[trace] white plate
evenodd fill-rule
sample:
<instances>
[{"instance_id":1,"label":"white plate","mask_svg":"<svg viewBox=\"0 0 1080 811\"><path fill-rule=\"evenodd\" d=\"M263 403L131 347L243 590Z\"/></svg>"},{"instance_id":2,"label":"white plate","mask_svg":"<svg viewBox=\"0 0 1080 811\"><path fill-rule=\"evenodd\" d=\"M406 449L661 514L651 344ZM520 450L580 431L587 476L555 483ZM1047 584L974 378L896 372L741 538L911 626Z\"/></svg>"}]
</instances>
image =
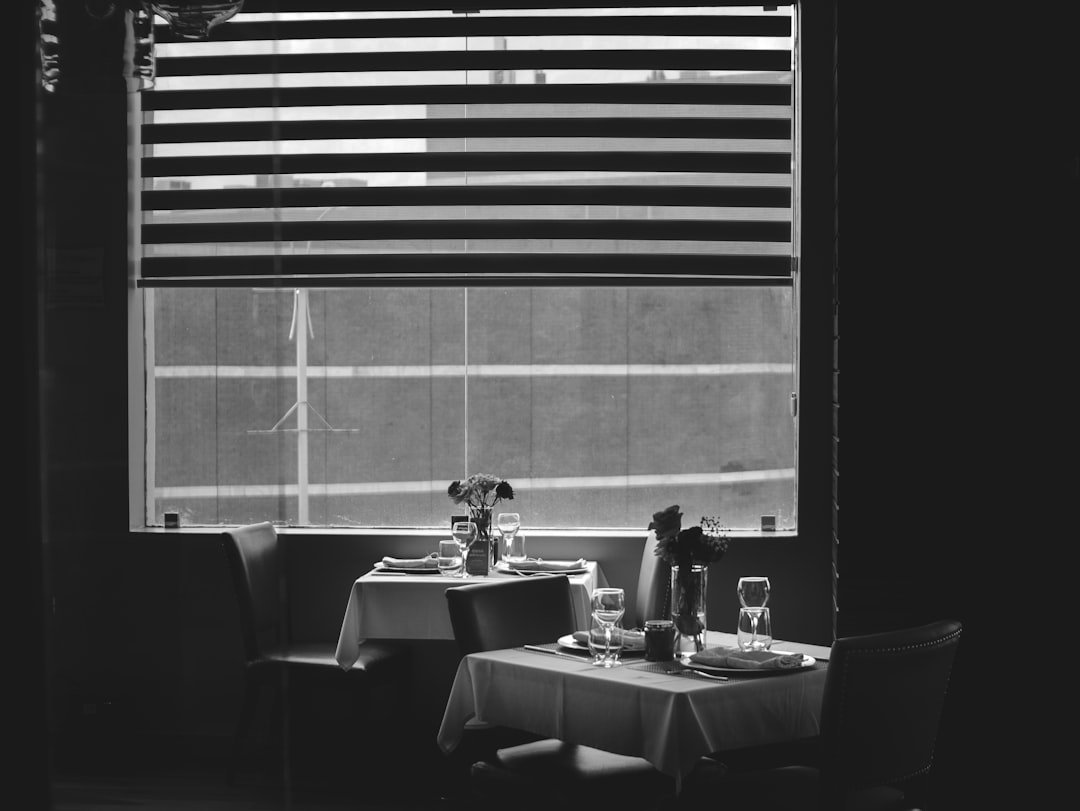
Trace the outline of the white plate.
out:
<instances>
[{"instance_id":1,"label":"white plate","mask_svg":"<svg viewBox=\"0 0 1080 811\"><path fill-rule=\"evenodd\" d=\"M573 634L569 634L559 638L557 642L559 646L568 648L579 651L589 651L588 646L575 640ZM644 655L644 648L640 648L630 650L622 649L621 655L630 657Z\"/></svg>"},{"instance_id":2,"label":"white plate","mask_svg":"<svg viewBox=\"0 0 1080 811\"><path fill-rule=\"evenodd\" d=\"M813 666L817 662L814 657L803 654L802 664L798 667L788 668L739 668L711 666L692 662L685 658L680 661L685 667L708 674L717 674L729 676L733 675L740 676L765 676L778 675L786 673L801 672ZM793 654L795 652L776 650L771 652L781 654Z\"/></svg>"},{"instance_id":3,"label":"white plate","mask_svg":"<svg viewBox=\"0 0 1080 811\"><path fill-rule=\"evenodd\" d=\"M580 651L588 651L588 646L580 643L575 640L572 633L561 637L557 641L560 646Z\"/></svg>"},{"instance_id":4,"label":"white plate","mask_svg":"<svg viewBox=\"0 0 1080 811\"><path fill-rule=\"evenodd\" d=\"M584 574L588 572L588 568L583 568L556 570L548 570L538 569L534 570L513 568L501 561L495 565L495 569L502 572L523 576L546 575L573 575Z\"/></svg>"},{"instance_id":5,"label":"white plate","mask_svg":"<svg viewBox=\"0 0 1080 811\"><path fill-rule=\"evenodd\" d=\"M386 565L380 561L372 565L375 571L420 575L437 575L441 573L438 568L432 568L428 567L422 568L396 567Z\"/></svg>"}]
</instances>

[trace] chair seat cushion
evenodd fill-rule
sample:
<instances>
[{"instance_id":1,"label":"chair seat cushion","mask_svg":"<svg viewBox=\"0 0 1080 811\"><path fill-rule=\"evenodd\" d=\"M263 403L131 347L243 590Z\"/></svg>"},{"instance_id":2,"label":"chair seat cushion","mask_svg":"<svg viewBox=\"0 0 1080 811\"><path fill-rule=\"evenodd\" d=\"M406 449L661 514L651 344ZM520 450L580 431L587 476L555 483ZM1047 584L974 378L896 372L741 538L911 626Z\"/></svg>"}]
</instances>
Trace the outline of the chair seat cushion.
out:
<instances>
[{"instance_id":1,"label":"chair seat cushion","mask_svg":"<svg viewBox=\"0 0 1080 811\"><path fill-rule=\"evenodd\" d=\"M658 771L647 761L642 758L621 755L585 746L569 744L553 739L546 739L498 750L492 761L475 763L470 771L474 795L490 799L502 795L518 806L525 796L543 797L547 803L566 802L575 805L585 800L616 804L640 809L657 800L674 796L674 780Z\"/></svg>"},{"instance_id":2,"label":"chair seat cushion","mask_svg":"<svg viewBox=\"0 0 1080 811\"><path fill-rule=\"evenodd\" d=\"M348 672L359 671L377 677L389 672L399 673L408 666L409 649L397 644L378 641L365 641L360 647L359 656ZM345 672L335 658L336 647L332 644L320 643L308 643L268 649L264 657L269 662L337 668Z\"/></svg>"}]
</instances>

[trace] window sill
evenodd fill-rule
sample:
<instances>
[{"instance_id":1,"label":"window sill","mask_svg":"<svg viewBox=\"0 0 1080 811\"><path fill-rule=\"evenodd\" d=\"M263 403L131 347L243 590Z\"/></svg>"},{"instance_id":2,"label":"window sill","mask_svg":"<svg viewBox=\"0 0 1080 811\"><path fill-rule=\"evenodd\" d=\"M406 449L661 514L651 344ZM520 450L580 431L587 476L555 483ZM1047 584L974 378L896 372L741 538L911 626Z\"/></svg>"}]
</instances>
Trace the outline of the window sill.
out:
<instances>
[{"instance_id":1,"label":"window sill","mask_svg":"<svg viewBox=\"0 0 1080 811\"><path fill-rule=\"evenodd\" d=\"M441 538L449 536L449 530L433 528L300 527L277 526L278 534L315 537L339 537L374 538L400 537ZM524 528L520 531L528 538L536 540L574 538L597 538L643 540L648 531L628 529L534 529ZM200 525L175 528L166 528L159 526L133 527L128 531L134 535L218 535L229 527ZM727 533L728 537L734 539L768 539L773 538L790 540L799 537L796 530L779 530L766 532L758 530L734 530Z\"/></svg>"}]
</instances>

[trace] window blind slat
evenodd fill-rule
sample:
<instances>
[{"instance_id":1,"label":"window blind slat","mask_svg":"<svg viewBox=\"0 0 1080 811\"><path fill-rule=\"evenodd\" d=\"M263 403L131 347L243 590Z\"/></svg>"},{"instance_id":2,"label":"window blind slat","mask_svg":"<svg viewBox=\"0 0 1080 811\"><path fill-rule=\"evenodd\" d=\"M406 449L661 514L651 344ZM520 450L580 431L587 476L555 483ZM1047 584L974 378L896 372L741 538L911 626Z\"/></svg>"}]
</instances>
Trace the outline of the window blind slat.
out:
<instances>
[{"instance_id":1,"label":"window blind slat","mask_svg":"<svg viewBox=\"0 0 1080 811\"><path fill-rule=\"evenodd\" d=\"M148 211L159 209L213 209L370 206L525 205L581 204L586 205L735 207L791 207L790 188L673 185L657 186L614 186L555 184L534 186L524 185L424 187L367 187L266 188L169 191L143 191L142 208Z\"/></svg>"},{"instance_id":2,"label":"window blind slat","mask_svg":"<svg viewBox=\"0 0 1080 811\"><path fill-rule=\"evenodd\" d=\"M164 78L181 76L316 73L330 72L351 73L411 71L468 71L577 69L582 70L713 70L784 71L790 68L790 52L782 50L628 50L611 49L607 50L526 50L284 54L221 56L202 56L158 61L157 76Z\"/></svg>"},{"instance_id":3,"label":"window blind slat","mask_svg":"<svg viewBox=\"0 0 1080 811\"><path fill-rule=\"evenodd\" d=\"M574 104L634 104L790 105L793 91L789 84L725 83L682 84L675 82L638 83L630 85L608 84L561 84L465 85L441 84L410 86L336 86L241 88L190 90L155 89L141 97L143 111L262 108L317 107L339 105L503 104L509 103L543 105Z\"/></svg>"},{"instance_id":4,"label":"window blind slat","mask_svg":"<svg viewBox=\"0 0 1080 811\"><path fill-rule=\"evenodd\" d=\"M548 256L532 253L446 254L396 254L377 257L365 271L358 273L356 256L332 255L214 256L193 260L187 257L149 257L142 260L147 286L183 285L308 286L312 287L414 283L460 285L464 279L471 285L505 286L527 276L531 285L580 283L585 279L589 285L613 285L694 283L722 276L731 284L791 284L791 258L784 256L674 256L658 262L656 257L631 254L559 254L557 264Z\"/></svg>"},{"instance_id":5,"label":"window blind slat","mask_svg":"<svg viewBox=\"0 0 1080 811\"><path fill-rule=\"evenodd\" d=\"M476 10L479 6L399 0L246 0L243 10L246 14L284 12L327 12L331 13L352 12L415 12L434 11L439 12ZM554 4L511 0L502 0L496 7L485 7L491 11L553 9L558 10L599 9L612 8L622 10L626 5L612 0L567 0ZM747 4L739 2L705 2L690 0L681 3L668 0L648 3L649 8L661 9L742 7ZM790 1L771 4L783 8L794 4Z\"/></svg>"},{"instance_id":6,"label":"window blind slat","mask_svg":"<svg viewBox=\"0 0 1080 811\"><path fill-rule=\"evenodd\" d=\"M459 153L455 154L407 153L242 156L143 159L144 177L247 174L266 175L278 173L417 172L578 171L695 172L729 172L790 173L790 157L785 154L666 153L662 152L595 152L527 153Z\"/></svg>"},{"instance_id":7,"label":"window blind slat","mask_svg":"<svg viewBox=\"0 0 1080 811\"><path fill-rule=\"evenodd\" d=\"M528 16L495 18L459 15L449 18L363 19L299 20L287 22L289 36L295 39L480 37L565 35L622 36L644 35L677 36L747 36L782 37L791 35L790 19L785 17L749 16L683 15L665 17L642 15L628 15L624 17ZM212 41L245 42L272 40L278 36L283 24L271 21L244 22L240 19L213 29ZM162 42L182 42L170 29L163 28L158 39Z\"/></svg>"},{"instance_id":8,"label":"window blind slat","mask_svg":"<svg viewBox=\"0 0 1080 811\"><path fill-rule=\"evenodd\" d=\"M167 124L144 127L144 144L173 143L296 140L401 138L529 137L686 138L743 139L785 139L791 136L791 121L780 119L731 118L611 118L478 119L474 118L444 119L270 121L230 123Z\"/></svg>"},{"instance_id":9,"label":"window blind slat","mask_svg":"<svg viewBox=\"0 0 1080 811\"><path fill-rule=\"evenodd\" d=\"M461 219L457 220L375 221L247 222L153 225L143 225L144 240L154 243L198 243L257 242L279 240L295 242L347 240L578 239L613 240L756 241L787 241L791 228L785 223L749 221L605 220L490 219L484 221Z\"/></svg>"}]
</instances>

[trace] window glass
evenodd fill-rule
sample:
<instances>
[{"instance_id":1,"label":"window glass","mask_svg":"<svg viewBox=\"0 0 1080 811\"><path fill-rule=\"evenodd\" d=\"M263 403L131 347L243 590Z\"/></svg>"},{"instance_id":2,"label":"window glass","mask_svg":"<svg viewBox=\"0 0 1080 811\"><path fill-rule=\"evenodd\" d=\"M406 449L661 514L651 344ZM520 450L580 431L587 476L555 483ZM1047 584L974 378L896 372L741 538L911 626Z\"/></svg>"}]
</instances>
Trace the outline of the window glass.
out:
<instances>
[{"instance_id":1,"label":"window glass","mask_svg":"<svg viewBox=\"0 0 1080 811\"><path fill-rule=\"evenodd\" d=\"M788 406L793 387L791 287L705 287L258 289L157 289L146 292L154 326L152 351L154 465L148 497L154 524L164 511L179 511L185 524L231 524L262 520L315 526L444 527L453 507L445 492L451 480L486 471L507 479L516 487L515 507L529 527L642 528L654 510L678 502L690 520L717 514L731 527L757 528L762 514L777 515L780 528L794 527L794 425Z\"/></svg>"}]
</instances>

